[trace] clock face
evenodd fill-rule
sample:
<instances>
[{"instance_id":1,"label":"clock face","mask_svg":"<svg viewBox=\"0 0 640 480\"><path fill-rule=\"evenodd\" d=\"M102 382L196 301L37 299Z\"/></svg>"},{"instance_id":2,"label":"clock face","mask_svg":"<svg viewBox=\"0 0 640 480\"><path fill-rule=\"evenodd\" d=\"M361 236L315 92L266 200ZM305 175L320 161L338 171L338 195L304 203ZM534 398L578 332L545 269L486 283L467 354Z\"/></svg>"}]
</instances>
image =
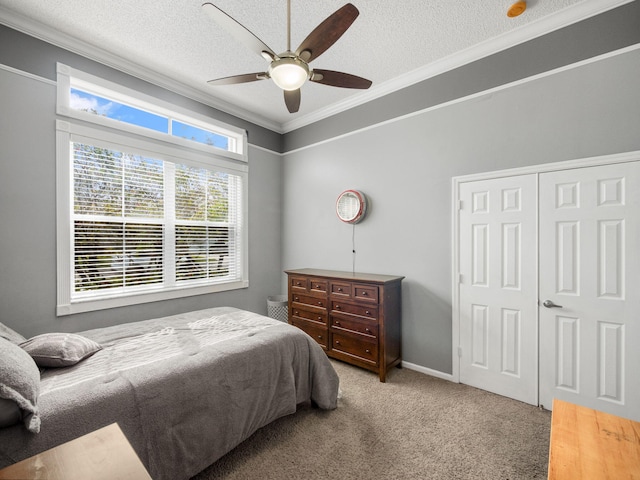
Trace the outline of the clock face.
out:
<instances>
[{"instance_id":1,"label":"clock face","mask_svg":"<svg viewBox=\"0 0 640 480\"><path fill-rule=\"evenodd\" d=\"M355 224L362 220L366 212L366 198L361 192L354 190L346 190L338 197L336 205L336 211L338 216L343 222Z\"/></svg>"}]
</instances>

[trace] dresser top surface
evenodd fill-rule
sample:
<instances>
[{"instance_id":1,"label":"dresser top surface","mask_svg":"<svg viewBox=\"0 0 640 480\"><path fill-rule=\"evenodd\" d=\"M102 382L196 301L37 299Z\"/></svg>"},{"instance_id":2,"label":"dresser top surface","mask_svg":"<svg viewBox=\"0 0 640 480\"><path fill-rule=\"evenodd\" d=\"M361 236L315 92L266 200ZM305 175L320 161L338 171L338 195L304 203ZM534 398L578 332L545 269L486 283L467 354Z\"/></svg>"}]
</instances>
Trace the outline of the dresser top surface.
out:
<instances>
[{"instance_id":1,"label":"dresser top surface","mask_svg":"<svg viewBox=\"0 0 640 480\"><path fill-rule=\"evenodd\" d=\"M350 272L309 268L303 268L305 269L285 270L285 273L289 274L331 278L344 280L383 283L398 282L406 277L400 276L386 275L355 272Z\"/></svg>"}]
</instances>

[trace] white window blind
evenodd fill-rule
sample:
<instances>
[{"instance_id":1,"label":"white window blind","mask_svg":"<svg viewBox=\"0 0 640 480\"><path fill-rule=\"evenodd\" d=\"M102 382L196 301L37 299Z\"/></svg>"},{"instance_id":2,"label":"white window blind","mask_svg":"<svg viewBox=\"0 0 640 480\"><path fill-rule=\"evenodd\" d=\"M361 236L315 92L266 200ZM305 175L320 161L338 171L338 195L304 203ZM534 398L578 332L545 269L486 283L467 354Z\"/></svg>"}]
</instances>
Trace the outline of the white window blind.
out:
<instances>
[{"instance_id":1,"label":"white window blind","mask_svg":"<svg viewBox=\"0 0 640 480\"><path fill-rule=\"evenodd\" d=\"M122 148L107 148L83 142L69 141L73 158L72 229L73 254L72 301L119 294L136 293L163 288L242 281L241 236L242 177L228 172L176 163L131 153Z\"/></svg>"},{"instance_id":2,"label":"white window blind","mask_svg":"<svg viewBox=\"0 0 640 480\"><path fill-rule=\"evenodd\" d=\"M184 282L237 276L239 264L237 256L237 237L238 202L228 200L236 198L241 185L238 177L224 173L177 164L175 172L175 206L176 278L178 282Z\"/></svg>"},{"instance_id":3,"label":"white window blind","mask_svg":"<svg viewBox=\"0 0 640 480\"><path fill-rule=\"evenodd\" d=\"M165 280L163 272L165 225L169 212L165 212L164 191L164 162L131 154L81 143L72 143L73 159L73 203L74 295L84 292L123 291L143 285L162 284Z\"/></svg>"},{"instance_id":4,"label":"white window blind","mask_svg":"<svg viewBox=\"0 0 640 480\"><path fill-rule=\"evenodd\" d=\"M188 154L181 148L148 144L117 134L107 133L99 140L101 132L85 126L58 121L58 309L59 315L248 287L247 246L247 165L219 158L212 159L197 152Z\"/></svg>"}]
</instances>

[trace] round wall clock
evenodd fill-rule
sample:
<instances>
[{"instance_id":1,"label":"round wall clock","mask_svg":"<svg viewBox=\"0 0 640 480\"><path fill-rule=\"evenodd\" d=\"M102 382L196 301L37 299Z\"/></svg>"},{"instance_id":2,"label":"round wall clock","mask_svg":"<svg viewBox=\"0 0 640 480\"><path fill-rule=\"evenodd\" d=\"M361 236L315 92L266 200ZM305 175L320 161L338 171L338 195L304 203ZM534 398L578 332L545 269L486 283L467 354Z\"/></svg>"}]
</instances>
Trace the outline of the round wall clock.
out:
<instances>
[{"instance_id":1,"label":"round wall clock","mask_svg":"<svg viewBox=\"0 0 640 480\"><path fill-rule=\"evenodd\" d=\"M339 195L336 204L336 213L340 220L346 223L356 224L362 220L366 213L367 204L365 195L361 192L356 190L346 190Z\"/></svg>"}]
</instances>

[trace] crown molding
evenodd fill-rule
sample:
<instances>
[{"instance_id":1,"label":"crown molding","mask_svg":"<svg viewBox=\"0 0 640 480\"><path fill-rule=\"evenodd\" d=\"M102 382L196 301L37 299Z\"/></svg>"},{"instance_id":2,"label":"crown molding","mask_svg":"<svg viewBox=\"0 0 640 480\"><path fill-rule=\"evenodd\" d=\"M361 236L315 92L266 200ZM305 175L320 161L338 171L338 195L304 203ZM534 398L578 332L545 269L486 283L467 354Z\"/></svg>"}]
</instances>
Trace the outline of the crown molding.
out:
<instances>
[{"instance_id":1,"label":"crown molding","mask_svg":"<svg viewBox=\"0 0 640 480\"><path fill-rule=\"evenodd\" d=\"M5 7L0 6L0 23L46 42L128 74L178 94L278 133L284 133L281 124L214 97L209 94L204 90L174 79L160 72L142 66L98 47L79 41L75 38L34 20L9 10Z\"/></svg>"},{"instance_id":2,"label":"crown molding","mask_svg":"<svg viewBox=\"0 0 640 480\"><path fill-rule=\"evenodd\" d=\"M281 128L286 133L308 125L358 106L454 69L560 29L628 3L635 0L588 0L576 5L570 6L551 15L465 49L407 73L401 76L375 86L350 97L309 114L284 123Z\"/></svg>"}]
</instances>

